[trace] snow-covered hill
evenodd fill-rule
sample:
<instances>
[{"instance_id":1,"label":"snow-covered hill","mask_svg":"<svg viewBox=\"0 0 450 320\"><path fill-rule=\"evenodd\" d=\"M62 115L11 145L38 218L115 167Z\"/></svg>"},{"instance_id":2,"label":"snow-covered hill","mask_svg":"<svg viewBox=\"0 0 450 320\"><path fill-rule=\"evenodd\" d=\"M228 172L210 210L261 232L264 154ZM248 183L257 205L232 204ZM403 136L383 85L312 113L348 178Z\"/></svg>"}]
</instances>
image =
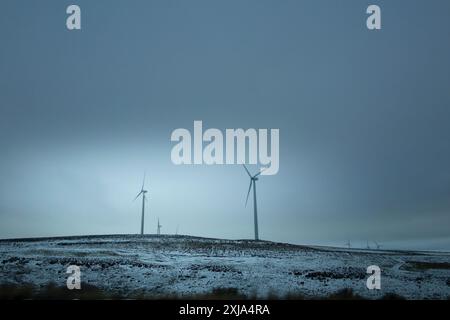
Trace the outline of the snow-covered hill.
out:
<instances>
[{"instance_id":1,"label":"snow-covered hill","mask_svg":"<svg viewBox=\"0 0 450 320\"><path fill-rule=\"evenodd\" d=\"M300 246L263 241L210 239L185 236L158 236L114 235L110 236L91 236L13 240L0 240L0 284L19 286L30 284L36 288L43 287L50 283L65 287L67 277L66 268L74 264L80 266L82 286L87 284L124 297L133 297L138 293L144 297L191 296L206 294L216 289L232 289L248 297L270 297L303 296L307 298L326 297L342 289L350 288L357 294L369 298L379 298L389 293L394 293L406 298L420 299L424 298L443 299L450 297L450 253L348 249ZM382 270L381 279L381 290L367 290L366 285L366 267L377 264Z\"/></svg>"}]
</instances>

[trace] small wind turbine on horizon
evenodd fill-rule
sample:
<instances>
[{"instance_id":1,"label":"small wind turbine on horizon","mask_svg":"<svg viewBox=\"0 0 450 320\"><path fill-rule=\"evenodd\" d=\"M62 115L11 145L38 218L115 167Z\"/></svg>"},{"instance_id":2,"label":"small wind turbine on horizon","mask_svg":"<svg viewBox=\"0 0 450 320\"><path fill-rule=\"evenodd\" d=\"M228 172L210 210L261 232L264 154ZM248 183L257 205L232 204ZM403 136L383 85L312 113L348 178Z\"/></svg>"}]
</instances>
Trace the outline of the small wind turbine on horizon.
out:
<instances>
[{"instance_id":1,"label":"small wind turbine on horizon","mask_svg":"<svg viewBox=\"0 0 450 320\"><path fill-rule=\"evenodd\" d=\"M159 235L162 233L160 232L161 230L162 225L161 225L158 217L157 230L157 235Z\"/></svg>"},{"instance_id":2,"label":"small wind turbine on horizon","mask_svg":"<svg viewBox=\"0 0 450 320\"><path fill-rule=\"evenodd\" d=\"M351 244L349 240L348 240L346 244L346 246L350 249L351 248Z\"/></svg>"},{"instance_id":3,"label":"small wind turbine on horizon","mask_svg":"<svg viewBox=\"0 0 450 320\"><path fill-rule=\"evenodd\" d=\"M378 250L379 250L381 246L381 245L375 241L372 241L375 243L377 251Z\"/></svg>"},{"instance_id":4,"label":"small wind turbine on horizon","mask_svg":"<svg viewBox=\"0 0 450 320\"><path fill-rule=\"evenodd\" d=\"M258 173L252 176L246 166L243 164L244 168L246 171L250 179L250 183L246 199L245 206L247 206L248 199L252 188L253 186L253 198L254 218L254 226L255 240L259 240L258 227L257 207L256 186L256 181L258 181L258 177L262 172L262 170Z\"/></svg>"},{"instance_id":5,"label":"small wind turbine on horizon","mask_svg":"<svg viewBox=\"0 0 450 320\"><path fill-rule=\"evenodd\" d=\"M140 234L143 235L144 233L144 218L145 208L146 194L148 191L144 189L145 181L145 173L144 175L143 181L142 185L141 190L138 194L134 200L136 200L141 194L142 196L142 206L141 225L141 229Z\"/></svg>"}]
</instances>

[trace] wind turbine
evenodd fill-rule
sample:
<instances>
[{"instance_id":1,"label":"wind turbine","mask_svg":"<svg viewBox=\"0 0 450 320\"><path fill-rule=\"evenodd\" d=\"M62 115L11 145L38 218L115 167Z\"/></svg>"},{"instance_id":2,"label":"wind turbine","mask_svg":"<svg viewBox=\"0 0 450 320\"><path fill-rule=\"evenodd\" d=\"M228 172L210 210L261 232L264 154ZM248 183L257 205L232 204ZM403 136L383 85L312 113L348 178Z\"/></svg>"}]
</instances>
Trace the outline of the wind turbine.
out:
<instances>
[{"instance_id":1,"label":"wind turbine","mask_svg":"<svg viewBox=\"0 0 450 320\"><path fill-rule=\"evenodd\" d=\"M258 181L258 177L262 172L262 170L258 173L252 176L246 166L243 164L245 170L250 178L250 183L247 195L245 206L247 206L248 199L252 188L253 186L253 197L254 217L254 226L255 240L259 240L258 229L257 207L256 188L256 181Z\"/></svg>"},{"instance_id":2,"label":"wind turbine","mask_svg":"<svg viewBox=\"0 0 450 320\"><path fill-rule=\"evenodd\" d=\"M349 240L348 240L346 244L347 247L350 248L351 248L351 244Z\"/></svg>"},{"instance_id":3,"label":"wind turbine","mask_svg":"<svg viewBox=\"0 0 450 320\"><path fill-rule=\"evenodd\" d=\"M157 230L157 234L160 235L161 233L160 232L162 225L160 225L159 218L158 219Z\"/></svg>"},{"instance_id":4,"label":"wind turbine","mask_svg":"<svg viewBox=\"0 0 450 320\"><path fill-rule=\"evenodd\" d=\"M378 250L379 250L381 246L381 245L376 242L376 241L372 241L375 243L377 251Z\"/></svg>"},{"instance_id":5,"label":"wind turbine","mask_svg":"<svg viewBox=\"0 0 450 320\"><path fill-rule=\"evenodd\" d=\"M145 208L146 194L148 191L144 189L145 179L145 173L144 175L143 181L142 185L141 190L138 194L134 200L136 200L141 194L142 196L142 207L141 226L141 230L140 234L143 235L144 233L144 216Z\"/></svg>"},{"instance_id":6,"label":"wind turbine","mask_svg":"<svg viewBox=\"0 0 450 320\"><path fill-rule=\"evenodd\" d=\"M371 249L369 245L369 241L367 240L366 250L367 249Z\"/></svg>"}]
</instances>

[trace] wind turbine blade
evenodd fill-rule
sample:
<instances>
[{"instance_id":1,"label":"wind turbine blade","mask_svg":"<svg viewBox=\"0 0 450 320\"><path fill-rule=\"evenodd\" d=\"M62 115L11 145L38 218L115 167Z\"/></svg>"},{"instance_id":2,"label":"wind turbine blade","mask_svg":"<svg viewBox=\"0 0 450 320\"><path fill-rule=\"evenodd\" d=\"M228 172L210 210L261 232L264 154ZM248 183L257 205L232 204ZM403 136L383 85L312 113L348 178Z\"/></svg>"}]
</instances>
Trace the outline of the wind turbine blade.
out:
<instances>
[{"instance_id":1,"label":"wind turbine blade","mask_svg":"<svg viewBox=\"0 0 450 320\"><path fill-rule=\"evenodd\" d=\"M252 178L252 177L249 171L245 165L244 163L243 165L246 171L250 178Z\"/></svg>"},{"instance_id":2,"label":"wind turbine blade","mask_svg":"<svg viewBox=\"0 0 450 320\"><path fill-rule=\"evenodd\" d=\"M246 199L245 206L247 206L247 204L250 193L252 185L252 180L250 180L250 183Z\"/></svg>"},{"instance_id":3,"label":"wind turbine blade","mask_svg":"<svg viewBox=\"0 0 450 320\"><path fill-rule=\"evenodd\" d=\"M145 182L146 173L144 173L143 181L142 185L141 190L144 190L144 186Z\"/></svg>"},{"instance_id":4,"label":"wind turbine blade","mask_svg":"<svg viewBox=\"0 0 450 320\"><path fill-rule=\"evenodd\" d=\"M134 201L144 192L142 191L138 193L138 194L133 201Z\"/></svg>"}]
</instances>

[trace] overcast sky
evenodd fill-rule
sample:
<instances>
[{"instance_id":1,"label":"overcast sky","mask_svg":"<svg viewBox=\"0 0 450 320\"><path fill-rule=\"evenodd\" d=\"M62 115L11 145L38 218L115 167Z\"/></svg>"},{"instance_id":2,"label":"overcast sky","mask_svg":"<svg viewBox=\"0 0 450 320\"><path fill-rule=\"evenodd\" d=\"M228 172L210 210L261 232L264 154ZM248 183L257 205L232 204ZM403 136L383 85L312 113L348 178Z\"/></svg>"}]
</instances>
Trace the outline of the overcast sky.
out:
<instances>
[{"instance_id":1,"label":"overcast sky","mask_svg":"<svg viewBox=\"0 0 450 320\"><path fill-rule=\"evenodd\" d=\"M356 246L365 246L367 240L382 243L386 248L450 249L450 1L316 1L213 0L165 1L38 1L2 0L0 14L0 238L92 234L138 233L140 229L140 201L133 202L146 171L149 197L145 228L147 233L155 233L158 216L164 233L175 233L178 224L181 234L232 239L253 237L253 206L244 206L249 179L241 166L175 166L170 160L172 130L179 128L193 129L193 120L202 120L205 128L280 128L280 169L278 175L262 177L258 182L259 229L261 239L302 244L342 245L349 240ZM75 2L82 9L82 31L66 30L66 7ZM366 27L366 7L377 3L382 8L382 31L369 31Z\"/></svg>"}]
</instances>

